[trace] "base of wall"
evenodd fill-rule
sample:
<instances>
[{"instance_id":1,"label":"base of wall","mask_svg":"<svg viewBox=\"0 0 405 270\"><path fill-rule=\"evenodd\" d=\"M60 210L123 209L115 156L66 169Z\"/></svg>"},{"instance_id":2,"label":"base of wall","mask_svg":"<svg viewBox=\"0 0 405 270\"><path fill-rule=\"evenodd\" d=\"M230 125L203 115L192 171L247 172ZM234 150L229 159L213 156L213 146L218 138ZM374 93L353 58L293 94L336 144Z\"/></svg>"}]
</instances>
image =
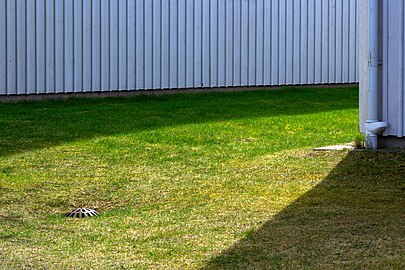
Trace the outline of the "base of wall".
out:
<instances>
[{"instance_id":1,"label":"base of wall","mask_svg":"<svg viewBox=\"0 0 405 270\"><path fill-rule=\"evenodd\" d=\"M401 138L400 138L393 136L379 136L378 140L379 148L386 148L395 149L404 148L405 150L405 137Z\"/></svg>"},{"instance_id":2,"label":"base of wall","mask_svg":"<svg viewBox=\"0 0 405 270\"><path fill-rule=\"evenodd\" d=\"M127 97L139 95L157 95L185 93L197 93L220 92L234 92L258 90L279 90L292 87L297 89L302 88L335 88L358 87L358 83L346 83L342 84L323 84L301 85L264 86L251 86L229 87L199 88L170 89L154 90L134 90L116 91L112 91L73 93L40 94L12 95L0 95L0 103L5 102L31 101L40 100L55 99L53 100L76 98L96 98L119 97Z\"/></svg>"}]
</instances>

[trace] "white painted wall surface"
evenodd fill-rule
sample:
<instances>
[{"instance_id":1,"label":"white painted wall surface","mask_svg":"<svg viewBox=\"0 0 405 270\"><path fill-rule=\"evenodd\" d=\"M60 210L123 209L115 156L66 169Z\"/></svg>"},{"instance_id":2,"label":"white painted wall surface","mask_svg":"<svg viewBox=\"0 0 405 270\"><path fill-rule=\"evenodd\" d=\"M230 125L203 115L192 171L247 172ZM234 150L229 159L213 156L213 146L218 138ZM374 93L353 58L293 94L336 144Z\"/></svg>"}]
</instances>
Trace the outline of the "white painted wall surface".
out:
<instances>
[{"instance_id":1,"label":"white painted wall surface","mask_svg":"<svg viewBox=\"0 0 405 270\"><path fill-rule=\"evenodd\" d=\"M388 123L388 127L384 134L386 136L405 137L405 34L405 2L402 0L392 0L388 1L380 0L380 59L382 63L380 70L379 83L380 87L379 104L379 110L380 120ZM368 0L359 0L359 22L360 70L360 128L364 134L364 124L366 120L367 104L368 76Z\"/></svg>"},{"instance_id":2,"label":"white painted wall surface","mask_svg":"<svg viewBox=\"0 0 405 270\"><path fill-rule=\"evenodd\" d=\"M369 82L368 81L368 63L369 55L368 38L369 30L368 32L369 24L368 10L369 4L369 0L359 0L358 17L359 15L359 71L359 80L360 92L359 99L360 109L359 120L360 130L362 133L366 133L365 124L367 117L367 95Z\"/></svg>"},{"instance_id":3,"label":"white painted wall surface","mask_svg":"<svg viewBox=\"0 0 405 270\"><path fill-rule=\"evenodd\" d=\"M0 0L0 95L112 91L207 87L291 85L333 83L350 83L359 81L358 18L358 0L85 0Z\"/></svg>"},{"instance_id":4,"label":"white painted wall surface","mask_svg":"<svg viewBox=\"0 0 405 270\"><path fill-rule=\"evenodd\" d=\"M405 4L403 0L391 0L384 2L383 14L384 20L383 25L384 29L383 42L383 72L382 76L383 84L383 104L382 108L383 112L383 120L389 123L385 135L393 135L399 137L405 136L405 50Z\"/></svg>"}]
</instances>

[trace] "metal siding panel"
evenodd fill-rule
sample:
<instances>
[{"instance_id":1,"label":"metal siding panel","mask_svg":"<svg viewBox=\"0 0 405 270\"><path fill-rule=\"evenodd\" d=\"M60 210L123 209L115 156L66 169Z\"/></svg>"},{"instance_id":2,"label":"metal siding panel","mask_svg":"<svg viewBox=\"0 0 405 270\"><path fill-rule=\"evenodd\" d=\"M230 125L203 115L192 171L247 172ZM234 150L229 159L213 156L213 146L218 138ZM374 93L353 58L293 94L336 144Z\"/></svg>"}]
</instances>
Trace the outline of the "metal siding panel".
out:
<instances>
[{"instance_id":1,"label":"metal siding panel","mask_svg":"<svg viewBox=\"0 0 405 270\"><path fill-rule=\"evenodd\" d=\"M389 57L388 59L389 54L388 47L388 38L389 18L388 19L389 12L388 5L386 4L384 5L383 6L383 19L384 17L383 24L383 84L383 105L382 112L383 116L382 120L386 122L388 122L388 106L387 108L388 100L388 80L389 76L388 69ZM384 131L384 135L387 135L388 131L391 128L388 126L389 127L385 130ZM367 110L367 107L363 109Z\"/></svg>"},{"instance_id":2,"label":"metal siding panel","mask_svg":"<svg viewBox=\"0 0 405 270\"><path fill-rule=\"evenodd\" d=\"M248 48L248 84L249 86L257 84L256 83L256 30L256 1L254 0L249 0L248 13Z\"/></svg>"},{"instance_id":3,"label":"metal siding panel","mask_svg":"<svg viewBox=\"0 0 405 270\"><path fill-rule=\"evenodd\" d=\"M255 9L256 17L256 22L255 33L256 37L255 58L256 63L255 70L256 76L255 85L264 85L264 30L263 32L264 16L263 12L264 10L264 5L263 0L257 0Z\"/></svg>"},{"instance_id":4,"label":"metal siding panel","mask_svg":"<svg viewBox=\"0 0 405 270\"><path fill-rule=\"evenodd\" d=\"M46 61L46 93L55 93L55 11L55 4L54 0L46 0L46 20L46 40L45 44L46 48L46 57L45 55Z\"/></svg>"},{"instance_id":5,"label":"metal siding panel","mask_svg":"<svg viewBox=\"0 0 405 270\"><path fill-rule=\"evenodd\" d=\"M329 72L328 83L331 83L336 81L336 45L337 47L336 40L336 0L330 0L330 4L329 9L330 7L329 30L328 32L329 36Z\"/></svg>"},{"instance_id":6,"label":"metal siding panel","mask_svg":"<svg viewBox=\"0 0 405 270\"><path fill-rule=\"evenodd\" d=\"M179 64L181 63L179 55L179 38L181 34L179 23L179 19L180 5L178 1L170 0L168 8L169 10L169 14L168 23L165 27L169 33L169 47L168 51L169 57L169 62L167 67L168 71L168 88L177 88L180 83L179 77Z\"/></svg>"},{"instance_id":7,"label":"metal siding panel","mask_svg":"<svg viewBox=\"0 0 405 270\"><path fill-rule=\"evenodd\" d=\"M17 80L16 76L17 64L17 53L16 46L17 46L16 23L17 18L16 11L16 0L9 0L7 4L7 39L6 37L7 43L7 71L8 69L7 78L7 86L9 94L17 94Z\"/></svg>"},{"instance_id":8,"label":"metal siding panel","mask_svg":"<svg viewBox=\"0 0 405 270\"><path fill-rule=\"evenodd\" d=\"M217 62L218 68L218 86L222 87L226 85L226 1L220 1L218 4L218 19L217 17L218 25L218 37L217 35L218 43L218 64Z\"/></svg>"},{"instance_id":9,"label":"metal siding panel","mask_svg":"<svg viewBox=\"0 0 405 270\"><path fill-rule=\"evenodd\" d=\"M59 3L55 2L55 56L54 54L55 60L55 93L59 93L64 92L65 88L64 84L65 82L64 56L64 39L65 41L64 32L64 6Z\"/></svg>"},{"instance_id":10,"label":"metal siding panel","mask_svg":"<svg viewBox=\"0 0 405 270\"><path fill-rule=\"evenodd\" d=\"M118 24L119 14L118 1L110 1L109 17L110 19L110 31L109 46L110 50L109 54L110 58L110 89L111 91L120 89L119 88L119 41L119 22Z\"/></svg>"},{"instance_id":11,"label":"metal siding panel","mask_svg":"<svg viewBox=\"0 0 405 270\"><path fill-rule=\"evenodd\" d=\"M386 31L387 31L388 42L387 47L388 55L386 67L387 69L387 79L388 83L387 87L388 95L387 102L383 105L387 106L387 110L388 116L386 121L390 124L387 129L387 135L395 135L399 134L398 125L398 99L397 95L402 79L399 71L403 65L402 60L399 56L401 55L400 49L402 51L400 32L400 28L402 28L401 8L400 1L390 1L387 3L388 7L388 17L389 19Z\"/></svg>"},{"instance_id":12,"label":"metal siding panel","mask_svg":"<svg viewBox=\"0 0 405 270\"><path fill-rule=\"evenodd\" d=\"M214 0L209 0L211 1L210 10L211 15L210 34L210 49L211 53L210 58L211 69L210 70L211 86L214 87L218 86L218 45L219 47L218 38L218 1Z\"/></svg>"},{"instance_id":13,"label":"metal siding panel","mask_svg":"<svg viewBox=\"0 0 405 270\"><path fill-rule=\"evenodd\" d=\"M322 49L322 83L328 83L329 81L329 72L330 74L329 62L330 48L329 50L330 39L329 30L330 26L329 21L330 15L329 0L322 0L322 37L323 35L322 42L323 40Z\"/></svg>"},{"instance_id":14,"label":"metal siding panel","mask_svg":"<svg viewBox=\"0 0 405 270\"><path fill-rule=\"evenodd\" d=\"M350 15L349 4L350 0L345 0L342 4L342 13L343 17L342 22L343 23L342 30L342 81L344 82L348 82L350 81L349 70L349 61L350 55L349 51L350 45L350 31L349 27L350 21Z\"/></svg>"},{"instance_id":15,"label":"metal siding panel","mask_svg":"<svg viewBox=\"0 0 405 270\"><path fill-rule=\"evenodd\" d=\"M316 22L315 22L317 14L316 13L316 1L314 0L313 1L309 0L308 2L307 9L308 29L307 33L308 43L308 56L307 73L308 71L307 78L307 83L311 84L315 84L316 80L315 77L316 65L316 61L315 59L317 55L316 46L315 47L316 41Z\"/></svg>"},{"instance_id":16,"label":"metal siding panel","mask_svg":"<svg viewBox=\"0 0 405 270\"><path fill-rule=\"evenodd\" d=\"M37 80L36 73L36 26L35 1L27 1L27 76L27 94L35 94L37 89L36 84L36 78Z\"/></svg>"},{"instance_id":17,"label":"metal siding panel","mask_svg":"<svg viewBox=\"0 0 405 270\"><path fill-rule=\"evenodd\" d=\"M359 39L359 34L357 31L359 28L359 16L357 16L357 13L359 13L359 0L356 0L356 18L355 22L356 32L356 44L355 49L356 53L356 63L355 68L356 72L356 82L359 82L360 74L360 44L357 44L357 42Z\"/></svg>"},{"instance_id":18,"label":"metal siding panel","mask_svg":"<svg viewBox=\"0 0 405 270\"><path fill-rule=\"evenodd\" d=\"M101 8L99 0L92 0L91 21L92 28L91 35L91 40L92 38L91 45L92 43L91 52L92 56L91 59L92 63L91 64L91 77L92 91L97 91L101 90L101 31Z\"/></svg>"},{"instance_id":19,"label":"metal siding panel","mask_svg":"<svg viewBox=\"0 0 405 270\"><path fill-rule=\"evenodd\" d=\"M178 71L177 78L178 83L177 86L179 88L185 88L187 84L187 69L186 56L187 52L186 51L187 41L186 37L187 33L186 16L187 12L187 8L186 4L187 0L178 0L178 12L177 16L178 26L178 32L177 43L178 41L177 52Z\"/></svg>"},{"instance_id":20,"label":"metal siding panel","mask_svg":"<svg viewBox=\"0 0 405 270\"><path fill-rule=\"evenodd\" d=\"M315 49L314 54L315 60L314 83L321 83L322 81L322 75L323 53L323 28L322 30L323 24L323 9L322 11L323 5L323 0L315 0L315 12L314 16L315 20L315 37L314 35L315 42L315 46L314 44Z\"/></svg>"},{"instance_id":21,"label":"metal siding panel","mask_svg":"<svg viewBox=\"0 0 405 270\"><path fill-rule=\"evenodd\" d=\"M127 90L127 64L128 58L127 54L128 50L127 43L127 6L126 8L127 0L119 0L118 3L118 11L117 9L118 17L118 74L118 90Z\"/></svg>"},{"instance_id":22,"label":"metal siding panel","mask_svg":"<svg viewBox=\"0 0 405 270\"><path fill-rule=\"evenodd\" d=\"M65 15L64 10L64 4L62 4L55 2L55 22L56 20L55 27L55 64L56 62L55 71L55 93L61 93L65 92L65 75L64 54L65 50L64 45L65 47L64 15Z\"/></svg>"},{"instance_id":23,"label":"metal siding panel","mask_svg":"<svg viewBox=\"0 0 405 270\"><path fill-rule=\"evenodd\" d=\"M233 9L234 1L232 0L226 0L225 21L225 33L226 31L225 40L225 86L233 86L234 82L234 78L233 74L234 72L233 43L234 36L233 27L233 16L234 18Z\"/></svg>"},{"instance_id":24,"label":"metal siding panel","mask_svg":"<svg viewBox=\"0 0 405 270\"><path fill-rule=\"evenodd\" d=\"M357 68L357 47L357 13L357 0L351 0L349 5L349 9L348 11L350 15L349 18L349 25L348 23L349 30L349 34L348 32L349 38L349 60L348 67L349 81L352 82L356 82L357 80L356 76Z\"/></svg>"},{"instance_id":25,"label":"metal siding panel","mask_svg":"<svg viewBox=\"0 0 405 270\"><path fill-rule=\"evenodd\" d=\"M271 29L271 39L270 43L271 47L271 63L270 67L271 71L271 76L270 85L275 85L280 84L280 60L279 60L281 52L281 45L282 47L280 33L284 33L284 29L281 29L281 25L279 24L280 20L280 15L281 17L280 10L279 1L272 1L271 10L271 26L268 28Z\"/></svg>"},{"instance_id":26,"label":"metal siding panel","mask_svg":"<svg viewBox=\"0 0 405 270\"><path fill-rule=\"evenodd\" d=\"M170 55L171 43L171 39L170 12L170 8L169 4L170 0L163 0L161 3L161 43L161 67L160 65L161 88L166 89L170 88L170 72L171 74L170 65L171 58Z\"/></svg>"},{"instance_id":27,"label":"metal siding panel","mask_svg":"<svg viewBox=\"0 0 405 270\"><path fill-rule=\"evenodd\" d=\"M65 6L64 15L65 19L64 30L65 35L64 52L64 68L65 72L64 77L65 92L71 93L75 91L74 84L74 50L73 52L74 46L74 13L73 0L65 1Z\"/></svg>"},{"instance_id":28,"label":"metal siding panel","mask_svg":"<svg viewBox=\"0 0 405 270\"><path fill-rule=\"evenodd\" d=\"M101 91L107 91L111 89L110 82L110 37L111 39L110 32L110 1L102 1L101 4L101 43Z\"/></svg>"},{"instance_id":29,"label":"metal siding panel","mask_svg":"<svg viewBox=\"0 0 405 270\"><path fill-rule=\"evenodd\" d=\"M83 1L79 0L37 0L33 1L15 0L0 0L0 29L4 35L0 40L0 57L5 60L0 62L0 94L11 94L98 91L200 87L356 82L358 78L357 15L358 0L275 0L271 1L261 0L121 0L114 1L100 0Z\"/></svg>"},{"instance_id":30,"label":"metal siding panel","mask_svg":"<svg viewBox=\"0 0 405 270\"><path fill-rule=\"evenodd\" d=\"M343 0L336 2L336 16L335 20L336 28L335 38L336 42L335 46L336 46L335 52L336 56L335 59L336 63L335 74L336 74L335 81L338 82L343 82L343 78L342 74L343 68L342 64L343 60L343 48L344 44L343 31L343 10L342 6L343 4Z\"/></svg>"},{"instance_id":31,"label":"metal siding panel","mask_svg":"<svg viewBox=\"0 0 405 270\"><path fill-rule=\"evenodd\" d=\"M145 89L145 79L144 70L145 72L144 65L145 67L144 61L145 59L144 54L145 42L144 31L145 25L144 27L145 22L144 17L144 0L136 0L136 20L137 18L136 27L136 89L138 90Z\"/></svg>"},{"instance_id":32,"label":"metal siding panel","mask_svg":"<svg viewBox=\"0 0 405 270\"><path fill-rule=\"evenodd\" d=\"M73 78L74 76L73 82L74 92L83 92L83 63L84 65L83 56L83 1L79 0L75 0L74 3L73 30L74 34L73 45L73 63L74 61Z\"/></svg>"},{"instance_id":33,"label":"metal siding panel","mask_svg":"<svg viewBox=\"0 0 405 270\"><path fill-rule=\"evenodd\" d=\"M279 0L279 30L278 28L279 33L278 38L279 36L279 56L278 54L279 59L278 64L279 62L278 69L278 84L276 81L275 85L283 85L287 84L287 56L288 52L287 49L287 45L291 43L288 39L287 28L287 3L283 0Z\"/></svg>"},{"instance_id":34,"label":"metal siding panel","mask_svg":"<svg viewBox=\"0 0 405 270\"><path fill-rule=\"evenodd\" d=\"M400 29L400 49L398 53L400 57L398 57L401 61L401 65L398 71L400 74L400 79L397 96L398 104L397 110L398 116L398 120L397 124L398 126L398 130L397 137L404 137L404 110L405 112L404 103L405 105L404 99L405 79L404 75L405 69L405 53L404 55L405 47L405 18L404 20L405 11L404 13L405 5L403 1L401 1L401 7L399 17L401 18Z\"/></svg>"},{"instance_id":35,"label":"metal siding panel","mask_svg":"<svg viewBox=\"0 0 405 270\"><path fill-rule=\"evenodd\" d=\"M294 19L292 23L293 31L293 41L292 43L293 47L291 56L292 58L292 73L291 84L299 84L300 82L301 72L300 74L302 58L301 57L301 45L302 47L301 38L301 34L302 30L301 19L302 16L301 11L301 6L302 0L294 0L292 4L292 12Z\"/></svg>"},{"instance_id":36,"label":"metal siding panel","mask_svg":"<svg viewBox=\"0 0 405 270\"><path fill-rule=\"evenodd\" d=\"M399 110L403 110L400 108L399 93L401 91L402 77L402 72L404 64L403 62L402 53L403 48L402 39L403 20L402 15L403 1L391 1L394 2L392 6L389 30L390 48L389 50L390 54L390 65L389 65L391 77L390 82L390 86L388 90L390 96L388 108L389 108L389 123L391 124L391 128L390 132L396 135L400 135L401 131L399 126L400 118Z\"/></svg>"},{"instance_id":37,"label":"metal siding panel","mask_svg":"<svg viewBox=\"0 0 405 270\"><path fill-rule=\"evenodd\" d=\"M307 0L301 0L300 4L301 20L301 25L300 34L301 32L300 40L301 50L299 59L300 58L301 59L300 66L300 72L298 84L307 84L308 82L308 74L309 76L308 65L309 60L308 53L308 47L309 49L308 40L308 36L310 29L309 30L308 11L308 5Z\"/></svg>"},{"instance_id":38,"label":"metal siding panel","mask_svg":"<svg viewBox=\"0 0 405 270\"><path fill-rule=\"evenodd\" d=\"M194 52L193 56L194 60L194 87L201 87L202 85L202 60L201 56L202 56L202 16L201 11L202 13L202 0L194 0L194 36Z\"/></svg>"},{"instance_id":39,"label":"metal siding panel","mask_svg":"<svg viewBox=\"0 0 405 270\"><path fill-rule=\"evenodd\" d=\"M83 1L83 46L83 86L83 92L91 92L93 89L92 80L93 82L92 75L92 18L92 1Z\"/></svg>"},{"instance_id":40,"label":"metal siding panel","mask_svg":"<svg viewBox=\"0 0 405 270\"><path fill-rule=\"evenodd\" d=\"M127 75L127 89L132 90L136 89L136 46L136 0L128 0L127 25L128 32L127 43L128 50ZM101 55L102 57L102 52Z\"/></svg>"},{"instance_id":41,"label":"metal siding panel","mask_svg":"<svg viewBox=\"0 0 405 270\"><path fill-rule=\"evenodd\" d=\"M247 1L242 1L241 16L241 86L245 86L249 84L249 29L249 2Z\"/></svg>"},{"instance_id":42,"label":"metal siding panel","mask_svg":"<svg viewBox=\"0 0 405 270\"><path fill-rule=\"evenodd\" d=\"M329 82L338 82L339 80L341 66L340 62L341 56L340 48L341 43L340 36L341 31L340 26L340 22L341 20L339 10L340 4L342 0L333 0L331 6L331 15L332 15L330 23L331 25L330 29L334 29L329 33L332 35L331 46L331 60L332 58L331 72L332 76L329 78Z\"/></svg>"},{"instance_id":43,"label":"metal siding panel","mask_svg":"<svg viewBox=\"0 0 405 270\"><path fill-rule=\"evenodd\" d=\"M17 94L26 94L26 58L27 60L26 53L27 48L26 39L26 2L22 0L16 0L17 6L17 68L16 72L17 88Z\"/></svg>"},{"instance_id":44,"label":"metal siding panel","mask_svg":"<svg viewBox=\"0 0 405 270\"><path fill-rule=\"evenodd\" d=\"M285 55L285 70L283 71L285 79L285 84L292 84L293 80L294 64L293 65L294 57L294 22L295 20L293 4L294 4L294 0L285 0L286 4L285 9L286 14L284 18L285 22L286 35L286 39L285 48L286 48Z\"/></svg>"},{"instance_id":45,"label":"metal siding panel","mask_svg":"<svg viewBox=\"0 0 405 270\"><path fill-rule=\"evenodd\" d=\"M239 1L235 1L233 5L233 68L234 84L237 85L241 85L241 2Z\"/></svg>"},{"instance_id":46,"label":"metal siding panel","mask_svg":"<svg viewBox=\"0 0 405 270\"><path fill-rule=\"evenodd\" d=\"M149 0L144 0L144 40L144 82L145 80L144 89L147 90L153 88L153 45L153 2Z\"/></svg>"},{"instance_id":47,"label":"metal siding panel","mask_svg":"<svg viewBox=\"0 0 405 270\"><path fill-rule=\"evenodd\" d=\"M7 81L7 31L6 33L7 25L7 12L6 10L7 0L0 0L0 94L3 95L8 94Z\"/></svg>"},{"instance_id":48,"label":"metal siding panel","mask_svg":"<svg viewBox=\"0 0 405 270\"><path fill-rule=\"evenodd\" d=\"M202 0L202 23L203 27L202 36L203 34L202 41L202 78L202 87L211 87L211 74L210 72L211 50L210 41L211 43L210 34L211 28L210 21L210 17L211 13L210 10L211 4L210 6L211 0Z\"/></svg>"},{"instance_id":49,"label":"metal siding panel","mask_svg":"<svg viewBox=\"0 0 405 270\"><path fill-rule=\"evenodd\" d=\"M262 27L263 39L263 82L262 80L263 85L270 85L271 83L271 61L272 45L271 41L272 29L271 30L272 16L271 1L267 1L263 0L263 23Z\"/></svg>"},{"instance_id":50,"label":"metal siding panel","mask_svg":"<svg viewBox=\"0 0 405 270\"><path fill-rule=\"evenodd\" d=\"M152 87L153 89L157 89L161 88L161 45L162 47L161 40L161 4L161 0L151 0L153 6L152 9L152 37L153 35L152 42L152 66L153 64L152 73L152 82L153 80Z\"/></svg>"},{"instance_id":51,"label":"metal siding panel","mask_svg":"<svg viewBox=\"0 0 405 270\"><path fill-rule=\"evenodd\" d=\"M194 74L195 70L194 61L194 50L195 46L194 41L194 34L195 36L194 29L195 29L194 24L194 0L190 0L186 1L186 10L186 43L185 47L186 51L186 87L190 87L188 88L194 87Z\"/></svg>"},{"instance_id":52,"label":"metal siding panel","mask_svg":"<svg viewBox=\"0 0 405 270\"><path fill-rule=\"evenodd\" d=\"M45 0L36 0L36 59L36 79L37 83L36 88L37 88L36 93L41 94L46 92L46 48L45 44L46 34L45 11Z\"/></svg>"}]
</instances>

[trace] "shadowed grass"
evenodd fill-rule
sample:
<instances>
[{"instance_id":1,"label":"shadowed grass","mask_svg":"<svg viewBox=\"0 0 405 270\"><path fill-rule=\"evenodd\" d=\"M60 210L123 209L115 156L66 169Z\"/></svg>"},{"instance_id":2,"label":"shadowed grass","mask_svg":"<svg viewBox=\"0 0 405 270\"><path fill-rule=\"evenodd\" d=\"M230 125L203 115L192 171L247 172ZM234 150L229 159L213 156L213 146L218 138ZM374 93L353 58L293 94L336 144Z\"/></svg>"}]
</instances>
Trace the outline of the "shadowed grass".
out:
<instances>
[{"instance_id":1,"label":"shadowed grass","mask_svg":"<svg viewBox=\"0 0 405 270\"><path fill-rule=\"evenodd\" d=\"M405 269L405 154L401 153L390 153L350 152L329 154L334 159L338 156L343 157L339 163L326 178L315 187L303 195L264 224L257 230L251 232L243 239L211 261L204 269Z\"/></svg>"},{"instance_id":2,"label":"shadowed grass","mask_svg":"<svg viewBox=\"0 0 405 270\"><path fill-rule=\"evenodd\" d=\"M223 259L213 259L242 239L252 237L256 230L305 193L318 186L336 165L346 156L346 152L331 154L312 154L311 147L348 142L357 135L358 89L354 87L338 89L287 89L279 91L264 91L178 95L152 97L144 96L131 98L87 99L0 104L1 123L0 166L0 268L51 268L84 269L89 267L89 257L92 268L181 269L217 266ZM74 207L96 208L103 213L100 218L79 220L64 219L61 215ZM239 266L239 260L234 260L235 268Z\"/></svg>"}]
</instances>

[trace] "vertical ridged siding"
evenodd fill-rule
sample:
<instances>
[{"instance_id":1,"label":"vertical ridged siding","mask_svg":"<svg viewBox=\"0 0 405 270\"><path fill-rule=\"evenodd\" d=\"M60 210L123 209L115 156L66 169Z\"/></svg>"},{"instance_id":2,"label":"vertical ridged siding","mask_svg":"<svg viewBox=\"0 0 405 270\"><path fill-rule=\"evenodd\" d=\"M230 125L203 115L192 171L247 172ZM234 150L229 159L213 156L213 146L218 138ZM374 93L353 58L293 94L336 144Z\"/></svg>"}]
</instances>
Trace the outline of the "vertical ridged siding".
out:
<instances>
[{"instance_id":1,"label":"vertical ridged siding","mask_svg":"<svg viewBox=\"0 0 405 270\"><path fill-rule=\"evenodd\" d=\"M391 0L384 2L383 6L384 20L383 71L383 119L389 123L389 125L385 135L391 135L401 137L405 136L405 50L405 4L403 0Z\"/></svg>"},{"instance_id":2,"label":"vertical ridged siding","mask_svg":"<svg viewBox=\"0 0 405 270\"><path fill-rule=\"evenodd\" d=\"M0 0L0 94L64 93L98 91L237 86L287 85L358 82L357 9L357 0L85 0Z\"/></svg>"}]
</instances>

